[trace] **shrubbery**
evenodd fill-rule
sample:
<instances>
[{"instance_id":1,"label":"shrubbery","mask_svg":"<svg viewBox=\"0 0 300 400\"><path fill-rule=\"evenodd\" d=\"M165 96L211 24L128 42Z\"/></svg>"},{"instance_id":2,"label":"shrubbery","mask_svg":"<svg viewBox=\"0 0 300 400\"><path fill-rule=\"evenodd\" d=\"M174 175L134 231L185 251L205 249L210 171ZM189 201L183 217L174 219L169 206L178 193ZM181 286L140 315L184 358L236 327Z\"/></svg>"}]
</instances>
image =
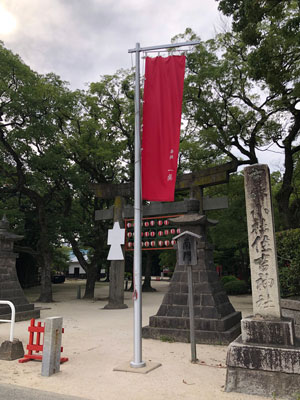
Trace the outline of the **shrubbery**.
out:
<instances>
[{"instance_id":1,"label":"shrubbery","mask_svg":"<svg viewBox=\"0 0 300 400\"><path fill-rule=\"evenodd\" d=\"M229 282L239 280L233 275L225 275L227 276L223 276L221 279L221 283L223 284L223 286L227 283Z\"/></svg>"},{"instance_id":2,"label":"shrubbery","mask_svg":"<svg viewBox=\"0 0 300 400\"><path fill-rule=\"evenodd\" d=\"M236 278L235 280L228 281L228 282L224 284L224 288L227 294L230 295L234 295L247 294L248 292L248 287L247 283L243 280L240 280Z\"/></svg>"},{"instance_id":3,"label":"shrubbery","mask_svg":"<svg viewBox=\"0 0 300 400\"><path fill-rule=\"evenodd\" d=\"M279 232L276 234L276 238L278 258L279 275L280 283L281 296L284 297L300 295L300 229L292 229L285 231Z\"/></svg>"}]
</instances>

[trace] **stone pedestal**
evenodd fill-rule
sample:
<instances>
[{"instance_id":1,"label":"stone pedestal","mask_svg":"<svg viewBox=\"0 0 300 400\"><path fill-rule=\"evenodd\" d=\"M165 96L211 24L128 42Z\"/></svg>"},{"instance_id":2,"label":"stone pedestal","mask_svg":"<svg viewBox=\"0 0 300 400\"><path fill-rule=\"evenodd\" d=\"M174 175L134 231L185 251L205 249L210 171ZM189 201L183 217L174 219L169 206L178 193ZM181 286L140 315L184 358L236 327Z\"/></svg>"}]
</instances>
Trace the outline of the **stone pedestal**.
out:
<instances>
[{"instance_id":1,"label":"stone pedestal","mask_svg":"<svg viewBox=\"0 0 300 400\"><path fill-rule=\"evenodd\" d=\"M18 359L23 357L24 355L24 350L22 342L17 339L14 339L13 342L9 341L5 341L1 344L0 351L0 359L2 360L6 360L10 361Z\"/></svg>"},{"instance_id":2,"label":"stone pedestal","mask_svg":"<svg viewBox=\"0 0 300 400\"><path fill-rule=\"evenodd\" d=\"M299 340L296 339L294 331L294 323L293 319L285 318L274 320L257 317L249 317L242 320L241 324L242 328L242 334L233 342L229 345L227 356L227 370L225 390L258 395L290 398L299 393L300 387L300 353Z\"/></svg>"},{"instance_id":3,"label":"stone pedestal","mask_svg":"<svg viewBox=\"0 0 300 400\"><path fill-rule=\"evenodd\" d=\"M18 279L16 271L15 261L17 257L17 254L13 252L13 242L20 239L23 238L8 231L9 227L9 224L5 216L0 222L0 300L9 300L14 304L16 311L15 321L27 320L33 318L40 318L40 310L34 308L34 305L29 303L25 296ZM11 311L9 306L5 305L0 305L0 319L11 319Z\"/></svg>"},{"instance_id":4,"label":"stone pedestal","mask_svg":"<svg viewBox=\"0 0 300 400\"><path fill-rule=\"evenodd\" d=\"M214 222L207 220L206 216L196 214L171 219L180 226L182 231L187 230L201 236L201 239L197 239L197 265L192 266L193 290L194 294L193 298L195 323L195 339L196 343L220 344L228 344L240 334L240 324L241 316L240 312L236 312L230 302L221 284L213 262L213 247L205 239L207 225ZM144 338L160 339L166 337L181 342L190 342L190 328L188 298L188 279L187 266L177 264L167 292L159 309L156 315L150 317L149 326L142 327L142 334Z\"/></svg>"}]
</instances>

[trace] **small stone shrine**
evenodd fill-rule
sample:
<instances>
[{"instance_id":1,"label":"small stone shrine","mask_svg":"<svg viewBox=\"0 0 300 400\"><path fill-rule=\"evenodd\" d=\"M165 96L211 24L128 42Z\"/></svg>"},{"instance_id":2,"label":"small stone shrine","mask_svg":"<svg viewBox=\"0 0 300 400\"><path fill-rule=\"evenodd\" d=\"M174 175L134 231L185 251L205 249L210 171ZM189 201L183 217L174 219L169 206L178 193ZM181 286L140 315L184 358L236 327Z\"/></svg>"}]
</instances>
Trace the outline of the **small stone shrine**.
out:
<instances>
[{"instance_id":1,"label":"small stone shrine","mask_svg":"<svg viewBox=\"0 0 300 400\"><path fill-rule=\"evenodd\" d=\"M197 263L192 269L195 336L196 343L220 344L228 344L240 334L240 327L241 313L234 310L221 284L213 262L213 246L207 242L206 233L208 226L216 224L216 221L209 220L205 215L195 213L169 219L179 226L182 232L187 231L195 234L197 258ZM177 248L177 263L168 290L156 315L150 317L149 326L143 327L142 332L143 337L157 339L165 337L181 342L190 342L190 328L188 297L188 280L187 265L181 265Z\"/></svg>"},{"instance_id":2,"label":"small stone shrine","mask_svg":"<svg viewBox=\"0 0 300 400\"><path fill-rule=\"evenodd\" d=\"M17 256L17 254L13 252L13 247L14 241L22 239L22 236L16 235L9 231L9 223L5 215L0 222L0 300L9 300L14 304L16 311L15 320L18 321L27 320L33 318L40 318L40 310L34 308L34 305L28 302L21 287L17 276L15 263ZM0 319L11 319L11 311L9 306L5 305L0 305Z\"/></svg>"},{"instance_id":3,"label":"small stone shrine","mask_svg":"<svg viewBox=\"0 0 300 400\"><path fill-rule=\"evenodd\" d=\"M269 170L267 166L257 164L244 169L245 183L246 205L252 288L253 304L253 316L242 319L241 326L242 334L229 345L227 356L227 373L225 390L258 395L292 398L300 392L300 353L299 340L295 337L294 322L292 318L283 318L281 314L277 260L271 195Z\"/></svg>"}]
</instances>

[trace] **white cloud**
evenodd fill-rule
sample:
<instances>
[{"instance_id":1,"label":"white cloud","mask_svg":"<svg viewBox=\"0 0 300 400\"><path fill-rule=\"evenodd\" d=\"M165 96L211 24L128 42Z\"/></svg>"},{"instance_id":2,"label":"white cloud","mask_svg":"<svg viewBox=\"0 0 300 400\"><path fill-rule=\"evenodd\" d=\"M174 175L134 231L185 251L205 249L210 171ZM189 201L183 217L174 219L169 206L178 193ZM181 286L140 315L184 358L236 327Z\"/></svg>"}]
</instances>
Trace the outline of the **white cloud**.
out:
<instances>
[{"instance_id":1,"label":"white cloud","mask_svg":"<svg viewBox=\"0 0 300 400\"><path fill-rule=\"evenodd\" d=\"M2 0L2 5L15 16L18 26L14 33L7 35L0 35L0 39L14 52L18 53L30 67L41 73L54 72L70 82L73 88L83 87L84 83L98 80L100 75L107 74L112 74L118 69L131 67L131 59L127 49L135 47L135 42L140 42L142 46L148 46L169 43L172 37L190 27L205 40L213 36L221 23L216 0L190 0L186 2L179 0L50 0Z\"/></svg>"}]
</instances>

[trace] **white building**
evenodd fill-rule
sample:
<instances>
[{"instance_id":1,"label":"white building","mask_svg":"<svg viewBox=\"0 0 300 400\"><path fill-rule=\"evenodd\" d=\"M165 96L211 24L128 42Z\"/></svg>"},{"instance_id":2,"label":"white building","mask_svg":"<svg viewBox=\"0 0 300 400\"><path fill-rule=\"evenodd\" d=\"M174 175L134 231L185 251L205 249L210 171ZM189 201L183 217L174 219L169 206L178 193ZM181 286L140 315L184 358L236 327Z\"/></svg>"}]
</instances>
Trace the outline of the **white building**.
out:
<instances>
[{"instance_id":1,"label":"white building","mask_svg":"<svg viewBox=\"0 0 300 400\"><path fill-rule=\"evenodd\" d=\"M86 273L84 269L81 266L77 258L72 251L70 251L69 260L68 276L70 277L77 278L81 278L85 279L86 277ZM81 250L81 251L83 254L85 259L87 260L87 250Z\"/></svg>"}]
</instances>

